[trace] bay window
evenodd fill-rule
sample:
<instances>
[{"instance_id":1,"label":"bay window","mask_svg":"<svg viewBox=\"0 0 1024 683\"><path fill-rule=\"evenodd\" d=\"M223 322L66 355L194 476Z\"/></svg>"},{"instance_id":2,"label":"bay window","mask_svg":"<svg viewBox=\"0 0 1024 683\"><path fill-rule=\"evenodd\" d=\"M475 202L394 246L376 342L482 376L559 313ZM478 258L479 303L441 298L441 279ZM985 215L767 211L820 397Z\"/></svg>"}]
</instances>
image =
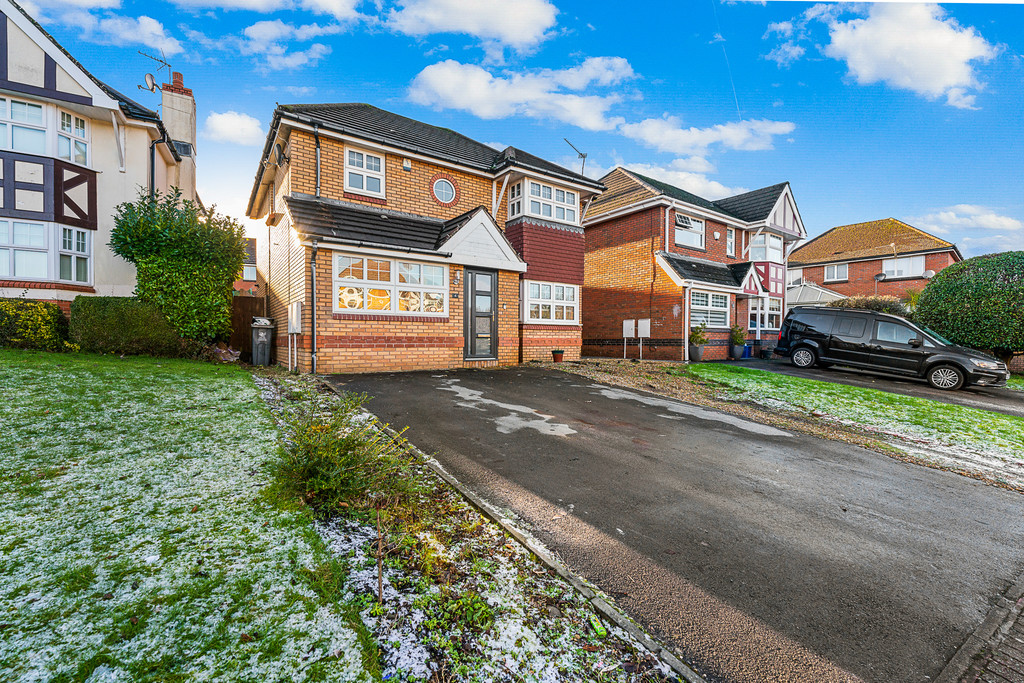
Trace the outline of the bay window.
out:
<instances>
[{"instance_id":1,"label":"bay window","mask_svg":"<svg viewBox=\"0 0 1024 683\"><path fill-rule=\"evenodd\" d=\"M440 317L447 314L448 293L447 280L447 267L443 265L398 260L372 256L338 254L334 256L333 280L335 296L334 311L340 313L370 312L374 313L416 315Z\"/></svg>"},{"instance_id":2,"label":"bay window","mask_svg":"<svg viewBox=\"0 0 1024 683\"><path fill-rule=\"evenodd\" d=\"M703 323L709 327L720 328L729 327L729 295L693 290L690 296L690 318L691 326L695 327Z\"/></svg>"},{"instance_id":3,"label":"bay window","mask_svg":"<svg viewBox=\"0 0 1024 683\"><path fill-rule=\"evenodd\" d=\"M89 236L88 231L60 226L61 240L59 252L59 280L70 281L77 283L86 283L89 279Z\"/></svg>"},{"instance_id":4,"label":"bay window","mask_svg":"<svg viewBox=\"0 0 1024 683\"><path fill-rule=\"evenodd\" d=\"M509 218L527 215L578 225L578 196L576 192L567 190L530 180L525 180L511 186L509 193Z\"/></svg>"},{"instance_id":5,"label":"bay window","mask_svg":"<svg viewBox=\"0 0 1024 683\"><path fill-rule=\"evenodd\" d=\"M915 256L905 257L883 260L883 271L888 278L921 277L925 270L925 255Z\"/></svg>"},{"instance_id":6,"label":"bay window","mask_svg":"<svg viewBox=\"0 0 1024 683\"><path fill-rule=\"evenodd\" d=\"M524 297L525 321L531 323L541 323L574 325L579 323L578 309L579 305L578 286L556 283L525 281L524 286L525 293Z\"/></svg>"},{"instance_id":7,"label":"bay window","mask_svg":"<svg viewBox=\"0 0 1024 683\"><path fill-rule=\"evenodd\" d=\"M776 330L780 328L782 320L782 300L777 298L770 298L766 300L760 299L751 299L749 313L749 329Z\"/></svg>"},{"instance_id":8,"label":"bay window","mask_svg":"<svg viewBox=\"0 0 1024 683\"><path fill-rule=\"evenodd\" d=\"M377 155L362 151L348 148L346 152L345 179L345 190L361 194L368 194L383 197L385 193L385 168L383 155Z\"/></svg>"},{"instance_id":9,"label":"bay window","mask_svg":"<svg viewBox=\"0 0 1024 683\"><path fill-rule=\"evenodd\" d=\"M762 233L751 238L750 257L750 261L769 261L777 263L784 263L784 249L782 237L772 234Z\"/></svg>"},{"instance_id":10,"label":"bay window","mask_svg":"<svg viewBox=\"0 0 1024 683\"><path fill-rule=\"evenodd\" d=\"M703 249L705 245L705 225L702 220L683 215L677 213L675 217L675 235L674 240L676 245L689 247Z\"/></svg>"}]
</instances>

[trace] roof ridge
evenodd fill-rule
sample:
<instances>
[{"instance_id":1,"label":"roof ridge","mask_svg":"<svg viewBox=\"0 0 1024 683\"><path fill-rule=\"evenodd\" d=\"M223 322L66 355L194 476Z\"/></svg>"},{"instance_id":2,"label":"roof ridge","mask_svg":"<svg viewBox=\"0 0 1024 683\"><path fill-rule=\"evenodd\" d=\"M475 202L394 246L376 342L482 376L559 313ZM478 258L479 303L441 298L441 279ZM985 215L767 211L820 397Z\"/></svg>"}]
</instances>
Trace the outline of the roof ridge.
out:
<instances>
[{"instance_id":1,"label":"roof ridge","mask_svg":"<svg viewBox=\"0 0 1024 683\"><path fill-rule=\"evenodd\" d=\"M925 231L901 220L890 217L890 219L899 223L909 228L914 231L943 244L947 246L954 246L954 244Z\"/></svg>"},{"instance_id":2,"label":"roof ridge","mask_svg":"<svg viewBox=\"0 0 1024 683\"><path fill-rule=\"evenodd\" d=\"M748 191L711 201L714 204L725 201L768 190L789 185L789 181L782 181L784 182L776 183L771 185L753 189Z\"/></svg>"},{"instance_id":3,"label":"roof ridge","mask_svg":"<svg viewBox=\"0 0 1024 683\"><path fill-rule=\"evenodd\" d=\"M648 182L650 179L623 166L616 166L616 169L620 169L624 173L640 184L649 191L657 195L663 195L664 193L660 191Z\"/></svg>"}]
</instances>

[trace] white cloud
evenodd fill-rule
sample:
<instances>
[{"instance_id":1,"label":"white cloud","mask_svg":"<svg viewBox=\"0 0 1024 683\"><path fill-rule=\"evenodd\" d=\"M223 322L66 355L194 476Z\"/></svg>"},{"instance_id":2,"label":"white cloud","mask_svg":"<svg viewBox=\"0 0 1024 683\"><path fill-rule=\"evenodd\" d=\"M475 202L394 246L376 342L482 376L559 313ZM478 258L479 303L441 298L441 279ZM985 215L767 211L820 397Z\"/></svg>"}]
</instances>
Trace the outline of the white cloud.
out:
<instances>
[{"instance_id":1,"label":"white cloud","mask_svg":"<svg viewBox=\"0 0 1024 683\"><path fill-rule=\"evenodd\" d=\"M59 20L62 24L79 28L84 39L102 44L108 44L120 46L140 44L157 50L169 57L184 52L180 42L168 34L162 23L146 15L135 18L111 14L97 16L85 11L71 11L63 14Z\"/></svg>"},{"instance_id":2,"label":"white cloud","mask_svg":"<svg viewBox=\"0 0 1024 683\"><path fill-rule=\"evenodd\" d=\"M292 69L304 66L314 66L331 52L331 48L321 43L314 43L304 50L292 48L291 43L308 41L314 38L339 34L348 29L340 24L319 25L315 24L297 25L286 23L278 19L257 22L245 28L240 36L229 36L213 39L196 30L186 30L185 34L190 42L212 50L222 50L255 57L264 71ZM291 86L290 93L300 95L310 94L314 88Z\"/></svg>"},{"instance_id":3,"label":"white cloud","mask_svg":"<svg viewBox=\"0 0 1024 683\"><path fill-rule=\"evenodd\" d=\"M986 41L975 28L961 26L938 5L926 4L879 3L871 6L868 17L842 22L828 15L823 18L828 22L831 41L825 48L825 55L846 62L851 77L859 84L885 83L891 87L908 90L933 100L945 96L947 104L959 108L974 108L976 95L972 92L984 88L975 71L975 63L991 61L999 50Z\"/></svg>"},{"instance_id":4,"label":"white cloud","mask_svg":"<svg viewBox=\"0 0 1024 683\"><path fill-rule=\"evenodd\" d=\"M805 48L790 40L777 46L766 55L765 58L775 62L781 67L788 67L802 57L806 52Z\"/></svg>"},{"instance_id":5,"label":"white cloud","mask_svg":"<svg viewBox=\"0 0 1024 683\"><path fill-rule=\"evenodd\" d=\"M390 10L386 24L393 30L412 36L422 36L441 33L453 33L470 35L487 43L510 47L519 50L528 50L544 40L556 23L557 8L547 0L506 0L499 2L492 0L401 0L399 9Z\"/></svg>"},{"instance_id":6,"label":"white cloud","mask_svg":"<svg viewBox=\"0 0 1024 683\"><path fill-rule=\"evenodd\" d=\"M306 10L317 14L328 15L332 16L339 21L350 21L360 19L361 15L355 10L362 0L172 0L173 4L182 7L193 9L205 8L231 10L244 10L262 13L269 13L284 10Z\"/></svg>"},{"instance_id":7,"label":"white cloud","mask_svg":"<svg viewBox=\"0 0 1024 683\"><path fill-rule=\"evenodd\" d=\"M288 70L306 66L314 66L322 59L331 53L330 47L320 43L315 43L305 50L292 50L277 54L266 54L266 66L272 70Z\"/></svg>"},{"instance_id":8,"label":"white cloud","mask_svg":"<svg viewBox=\"0 0 1024 683\"><path fill-rule=\"evenodd\" d=\"M247 146L258 146L264 143L266 134L258 119L243 113L231 111L220 113L213 112L207 117L203 129L203 135L212 140Z\"/></svg>"},{"instance_id":9,"label":"white cloud","mask_svg":"<svg viewBox=\"0 0 1024 683\"><path fill-rule=\"evenodd\" d=\"M643 143L659 151L680 154L704 155L709 147L717 145L726 149L752 151L771 150L775 135L785 135L796 129L793 122L765 120L745 120L701 128L692 127L684 128L680 119L672 115L657 119L646 119L638 123L624 124L620 127L621 132L628 137Z\"/></svg>"},{"instance_id":10,"label":"white cloud","mask_svg":"<svg viewBox=\"0 0 1024 683\"><path fill-rule=\"evenodd\" d=\"M730 188L717 181L709 179L704 173L694 172L687 170L688 160L678 159L666 166L647 164L622 164L625 168L675 186L704 198L713 200L746 192L746 188L738 187Z\"/></svg>"},{"instance_id":11,"label":"white cloud","mask_svg":"<svg viewBox=\"0 0 1024 683\"><path fill-rule=\"evenodd\" d=\"M927 215L911 219L911 224L927 231L945 235L966 229L1011 232L1024 230L1024 222L1015 218L997 213L993 210L982 206L966 204L959 204L936 211Z\"/></svg>"},{"instance_id":12,"label":"white cloud","mask_svg":"<svg viewBox=\"0 0 1024 683\"><path fill-rule=\"evenodd\" d=\"M957 245L963 255L967 258L980 255L1008 251L1020 251L1020 239L1019 235L996 234L983 237L964 237L959 240Z\"/></svg>"},{"instance_id":13,"label":"white cloud","mask_svg":"<svg viewBox=\"0 0 1024 683\"><path fill-rule=\"evenodd\" d=\"M419 73L410 85L409 96L413 102L428 106L466 111L486 120L522 115L540 119L554 119L589 130L611 130L624 121L621 117L609 117L608 110L622 98L618 94L600 95L593 94L581 95L573 91L600 86L611 86L636 76L625 59L597 57L585 60L580 66L558 71L552 70L496 76L479 66L448 60L428 66Z\"/></svg>"}]
</instances>

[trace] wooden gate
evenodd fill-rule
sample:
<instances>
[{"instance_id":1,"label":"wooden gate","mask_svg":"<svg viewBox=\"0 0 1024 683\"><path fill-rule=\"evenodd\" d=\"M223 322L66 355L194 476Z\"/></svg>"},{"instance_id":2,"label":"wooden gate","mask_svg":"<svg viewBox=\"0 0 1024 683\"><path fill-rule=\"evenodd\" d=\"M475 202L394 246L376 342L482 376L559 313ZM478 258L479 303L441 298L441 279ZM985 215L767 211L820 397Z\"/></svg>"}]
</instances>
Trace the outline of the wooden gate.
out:
<instances>
[{"instance_id":1,"label":"wooden gate","mask_svg":"<svg viewBox=\"0 0 1024 683\"><path fill-rule=\"evenodd\" d=\"M266 296L234 296L232 300L232 331L229 343L230 347L241 352L241 360L251 363L252 345L251 328L252 316L266 316Z\"/></svg>"}]
</instances>

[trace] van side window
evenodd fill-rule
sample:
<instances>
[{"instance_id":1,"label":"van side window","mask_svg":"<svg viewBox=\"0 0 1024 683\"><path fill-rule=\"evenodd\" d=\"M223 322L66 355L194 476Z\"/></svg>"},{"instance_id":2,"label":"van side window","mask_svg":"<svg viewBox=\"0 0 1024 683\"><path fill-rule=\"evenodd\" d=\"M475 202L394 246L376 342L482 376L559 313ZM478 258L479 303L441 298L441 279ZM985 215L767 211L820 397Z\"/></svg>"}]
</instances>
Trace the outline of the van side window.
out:
<instances>
[{"instance_id":1,"label":"van side window","mask_svg":"<svg viewBox=\"0 0 1024 683\"><path fill-rule=\"evenodd\" d=\"M839 317L833 333L844 337L857 338L863 338L867 325L866 319L861 317Z\"/></svg>"},{"instance_id":2,"label":"van side window","mask_svg":"<svg viewBox=\"0 0 1024 683\"><path fill-rule=\"evenodd\" d=\"M908 327L891 322L879 321L876 327L876 333L875 337L877 340L900 344L907 344L912 339L916 337L915 331Z\"/></svg>"},{"instance_id":3,"label":"van side window","mask_svg":"<svg viewBox=\"0 0 1024 683\"><path fill-rule=\"evenodd\" d=\"M830 334L833 322L835 317L831 315L801 312L794 315L791 320L792 331L798 333L806 333L808 332L827 335Z\"/></svg>"}]
</instances>

